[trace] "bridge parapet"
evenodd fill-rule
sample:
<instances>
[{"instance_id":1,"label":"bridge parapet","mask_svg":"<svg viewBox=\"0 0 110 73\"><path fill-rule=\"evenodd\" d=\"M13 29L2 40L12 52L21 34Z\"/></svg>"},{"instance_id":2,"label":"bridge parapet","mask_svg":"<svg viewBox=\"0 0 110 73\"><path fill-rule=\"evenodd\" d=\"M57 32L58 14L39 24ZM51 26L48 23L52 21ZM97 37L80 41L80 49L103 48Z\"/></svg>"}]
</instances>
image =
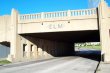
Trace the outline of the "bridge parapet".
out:
<instances>
[{"instance_id":1,"label":"bridge parapet","mask_svg":"<svg viewBox=\"0 0 110 73\"><path fill-rule=\"evenodd\" d=\"M72 17L85 16L91 16L96 15L96 8L92 8L94 9L89 9L75 10L62 11L54 12L47 12L43 13L45 12L34 14L25 14L19 15L19 19L18 17L19 21L17 22L24 21L28 21L29 23L29 20L40 20L45 19L58 18L56 19L60 18L64 17L62 18L68 17Z\"/></svg>"}]
</instances>

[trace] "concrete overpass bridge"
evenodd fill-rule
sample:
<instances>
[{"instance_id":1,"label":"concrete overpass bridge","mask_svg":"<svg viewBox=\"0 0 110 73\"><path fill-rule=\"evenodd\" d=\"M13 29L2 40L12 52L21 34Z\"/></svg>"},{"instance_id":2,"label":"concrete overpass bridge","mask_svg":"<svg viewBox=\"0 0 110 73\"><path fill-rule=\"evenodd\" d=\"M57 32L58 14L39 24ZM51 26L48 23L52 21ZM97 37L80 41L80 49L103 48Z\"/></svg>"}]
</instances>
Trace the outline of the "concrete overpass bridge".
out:
<instances>
[{"instance_id":1,"label":"concrete overpass bridge","mask_svg":"<svg viewBox=\"0 0 110 73\"><path fill-rule=\"evenodd\" d=\"M60 11L54 12L45 12L34 14L20 14L14 9L12 9L12 11L11 16L1 16L0 19L0 35L1 33L0 40L1 44L5 45L9 47L10 47L10 53L8 57L8 60L13 61L17 61L30 60L40 58L49 58L57 56L69 55L74 54L74 43L79 42L100 42L101 44L102 53L101 53L104 57L104 61L106 62L110 62L110 36L109 31L110 27L109 23L110 19L110 9L105 1L102 0L98 7L98 8L89 9L75 10Z\"/></svg>"}]
</instances>

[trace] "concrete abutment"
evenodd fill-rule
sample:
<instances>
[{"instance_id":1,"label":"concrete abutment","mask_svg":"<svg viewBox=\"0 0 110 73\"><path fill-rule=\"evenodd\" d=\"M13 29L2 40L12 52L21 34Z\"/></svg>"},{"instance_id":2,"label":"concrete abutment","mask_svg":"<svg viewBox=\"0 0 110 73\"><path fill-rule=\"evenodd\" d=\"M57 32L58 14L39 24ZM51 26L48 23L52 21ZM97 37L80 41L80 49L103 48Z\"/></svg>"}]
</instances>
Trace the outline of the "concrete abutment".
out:
<instances>
[{"instance_id":1,"label":"concrete abutment","mask_svg":"<svg viewBox=\"0 0 110 73\"><path fill-rule=\"evenodd\" d=\"M104 0L102 0L100 4L99 5L98 10L98 14L99 18L98 16L99 20L99 24L100 36L101 49L102 59L104 62L109 62L110 64L110 36L109 32L110 28L109 17L108 18L109 14L109 8L107 4Z\"/></svg>"}]
</instances>

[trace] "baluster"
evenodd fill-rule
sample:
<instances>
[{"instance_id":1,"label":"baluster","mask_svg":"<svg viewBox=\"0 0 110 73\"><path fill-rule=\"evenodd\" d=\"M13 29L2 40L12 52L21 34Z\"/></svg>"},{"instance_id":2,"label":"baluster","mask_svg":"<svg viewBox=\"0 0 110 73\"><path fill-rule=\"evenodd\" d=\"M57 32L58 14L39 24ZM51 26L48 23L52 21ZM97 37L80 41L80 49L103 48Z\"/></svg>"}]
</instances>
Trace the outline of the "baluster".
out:
<instances>
[{"instance_id":1,"label":"baluster","mask_svg":"<svg viewBox=\"0 0 110 73\"><path fill-rule=\"evenodd\" d=\"M58 17L58 12L56 12L56 17Z\"/></svg>"},{"instance_id":2,"label":"baluster","mask_svg":"<svg viewBox=\"0 0 110 73\"><path fill-rule=\"evenodd\" d=\"M91 13L91 10L89 10L89 15L93 15Z\"/></svg>"},{"instance_id":3,"label":"baluster","mask_svg":"<svg viewBox=\"0 0 110 73\"><path fill-rule=\"evenodd\" d=\"M66 12L64 12L64 16L66 17Z\"/></svg>"},{"instance_id":4,"label":"baluster","mask_svg":"<svg viewBox=\"0 0 110 73\"><path fill-rule=\"evenodd\" d=\"M82 17L82 10L80 10L80 14Z\"/></svg>"},{"instance_id":5,"label":"baluster","mask_svg":"<svg viewBox=\"0 0 110 73\"><path fill-rule=\"evenodd\" d=\"M79 11L77 11L77 17L79 15Z\"/></svg>"},{"instance_id":6,"label":"baluster","mask_svg":"<svg viewBox=\"0 0 110 73\"><path fill-rule=\"evenodd\" d=\"M29 19L31 19L31 15L29 15Z\"/></svg>"},{"instance_id":7,"label":"baluster","mask_svg":"<svg viewBox=\"0 0 110 73\"><path fill-rule=\"evenodd\" d=\"M58 17L60 17L60 11L58 14Z\"/></svg>"},{"instance_id":8,"label":"baluster","mask_svg":"<svg viewBox=\"0 0 110 73\"><path fill-rule=\"evenodd\" d=\"M77 11L75 11L75 16L77 16Z\"/></svg>"},{"instance_id":9,"label":"baluster","mask_svg":"<svg viewBox=\"0 0 110 73\"><path fill-rule=\"evenodd\" d=\"M52 18L54 18L54 13L52 13Z\"/></svg>"},{"instance_id":10,"label":"baluster","mask_svg":"<svg viewBox=\"0 0 110 73\"><path fill-rule=\"evenodd\" d=\"M38 14L35 15L36 17L37 20L39 17L39 15Z\"/></svg>"},{"instance_id":11,"label":"baluster","mask_svg":"<svg viewBox=\"0 0 110 73\"><path fill-rule=\"evenodd\" d=\"M47 19L49 15L48 16L48 12L46 15L47 15Z\"/></svg>"},{"instance_id":12,"label":"baluster","mask_svg":"<svg viewBox=\"0 0 110 73\"><path fill-rule=\"evenodd\" d=\"M36 14L36 19L40 18L39 17L39 14Z\"/></svg>"},{"instance_id":13,"label":"baluster","mask_svg":"<svg viewBox=\"0 0 110 73\"><path fill-rule=\"evenodd\" d=\"M74 15L72 16L76 16L76 11L74 11Z\"/></svg>"},{"instance_id":14,"label":"baluster","mask_svg":"<svg viewBox=\"0 0 110 73\"><path fill-rule=\"evenodd\" d=\"M46 14L46 18L48 18L48 14Z\"/></svg>"},{"instance_id":15,"label":"baluster","mask_svg":"<svg viewBox=\"0 0 110 73\"><path fill-rule=\"evenodd\" d=\"M62 17L64 17L64 12L62 12Z\"/></svg>"},{"instance_id":16,"label":"baluster","mask_svg":"<svg viewBox=\"0 0 110 73\"><path fill-rule=\"evenodd\" d=\"M50 18L50 13L48 13L48 18Z\"/></svg>"},{"instance_id":17,"label":"baluster","mask_svg":"<svg viewBox=\"0 0 110 73\"><path fill-rule=\"evenodd\" d=\"M61 17L61 12L59 12L59 17Z\"/></svg>"},{"instance_id":18,"label":"baluster","mask_svg":"<svg viewBox=\"0 0 110 73\"><path fill-rule=\"evenodd\" d=\"M24 15L24 18L22 19L27 20L27 15Z\"/></svg>"},{"instance_id":19,"label":"baluster","mask_svg":"<svg viewBox=\"0 0 110 73\"><path fill-rule=\"evenodd\" d=\"M34 16L35 19L38 19L36 17L36 13Z\"/></svg>"},{"instance_id":20,"label":"baluster","mask_svg":"<svg viewBox=\"0 0 110 73\"><path fill-rule=\"evenodd\" d=\"M24 15L24 19L26 20L26 15Z\"/></svg>"},{"instance_id":21,"label":"baluster","mask_svg":"<svg viewBox=\"0 0 110 73\"><path fill-rule=\"evenodd\" d=\"M52 18L54 18L54 13L52 13Z\"/></svg>"},{"instance_id":22,"label":"baluster","mask_svg":"<svg viewBox=\"0 0 110 73\"><path fill-rule=\"evenodd\" d=\"M41 14L39 14L39 18L41 18Z\"/></svg>"},{"instance_id":23,"label":"baluster","mask_svg":"<svg viewBox=\"0 0 110 73\"><path fill-rule=\"evenodd\" d=\"M25 20L25 17L23 15L23 20Z\"/></svg>"},{"instance_id":24,"label":"baluster","mask_svg":"<svg viewBox=\"0 0 110 73\"><path fill-rule=\"evenodd\" d=\"M87 15L87 11L85 9L85 15Z\"/></svg>"},{"instance_id":25,"label":"baluster","mask_svg":"<svg viewBox=\"0 0 110 73\"><path fill-rule=\"evenodd\" d=\"M87 9L87 15L89 15L89 11Z\"/></svg>"},{"instance_id":26,"label":"baluster","mask_svg":"<svg viewBox=\"0 0 110 73\"><path fill-rule=\"evenodd\" d=\"M86 10L86 15L88 15L88 10Z\"/></svg>"},{"instance_id":27,"label":"baluster","mask_svg":"<svg viewBox=\"0 0 110 73\"><path fill-rule=\"evenodd\" d=\"M32 15L32 19L34 19L34 15Z\"/></svg>"},{"instance_id":28,"label":"baluster","mask_svg":"<svg viewBox=\"0 0 110 73\"><path fill-rule=\"evenodd\" d=\"M71 11L71 16L73 16L73 11Z\"/></svg>"},{"instance_id":29,"label":"baluster","mask_svg":"<svg viewBox=\"0 0 110 73\"><path fill-rule=\"evenodd\" d=\"M46 14L46 18L48 18L48 14Z\"/></svg>"},{"instance_id":30,"label":"baluster","mask_svg":"<svg viewBox=\"0 0 110 73\"><path fill-rule=\"evenodd\" d=\"M66 17L67 15L67 10L66 12Z\"/></svg>"},{"instance_id":31,"label":"baluster","mask_svg":"<svg viewBox=\"0 0 110 73\"><path fill-rule=\"evenodd\" d=\"M62 17L62 12L60 12L60 17Z\"/></svg>"},{"instance_id":32,"label":"baluster","mask_svg":"<svg viewBox=\"0 0 110 73\"><path fill-rule=\"evenodd\" d=\"M76 16L76 11L74 11L74 16Z\"/></svg>"},{"instance_id":33,"label":"baluster","mask_svg":"<svg viewBox=\"0 0 110 73\"><path fill-rule=\"evenodd\" d=\"M38 14L37 17L38 19L42 18L42 19L44 18L44 14L43 17L42 16L42 14Z\"/></svg>"},{"instance_id":34,"label":"baluster","mask_svg":"<svg viewBox=\"0 0 110 73\"><path fill-rule=\"evenodd\" d=\"M94 9L94 14L96 14L96 9Z\"/></svg>"},{"instance_id":35,"label":"baluster","mask_svg":"<svg viewBox=\"0 0 110 73\"><path fill-rule=\"evenodd\" d=\"M77 12L77 17L78 15L78 10Z\"/></svg>"},{"instance_id":36,"label":"baluster","mask_svg":"<svg viewBox=\"0 0 110 73\"><path fill-rule=\"evenodd\" d=\"M22 15L22 18L24 21L23 17Z\"/></svg>"},{"instance_id":37,"label":"baluster","mask_svg":"<svg viewBox=\"0 0 110 73\"><path fill-rule=\"evenodd\" d=\"M34 14L34 19L36 19L36 16L35 18L36 14Z\"/></svg>"},{"instance_id":38,"label":"baluster","mask_svg":"<svg viewBox=\"0 0 110 73\"><path fill-rule=\"evenodd\" d=\"M81 17L81 10L79 10L79 14Z\"/></svg>"},{"instance_id":39,"label":"baluster","mask_svg":"<svg viewBox=\"0 0 110 73\"><path fill-rule=\"evenodd\" d=\"M55 13L55 17L57 17L56 14L58 13Z\"/></svg>"},{"instance_id":40,"label":"baluster","mask_svg":"<svg viewBox=\"0 0 110 73\"><path fill-rule=\"evenodd\" d=\"M50 17L51 19L52 15L50 12Z\"/></svg>"},{"instance_id":41,"label":"baluster","mask_svg":"<svg viewBox=\"0 0 110 73\"><path fill-rule=\"evenodd\" d=\"M93 15L92 10L90 10L90 14Z\"/></svg>"},{"instance_id":42,"label":"baluster","mask_svg":"<svg viewBox=\"0 0 110 73\"><path fill-rule=\"evenodd\" d=\"M44 19L45 17L45 12L44 14Z\"/></svg>"},{"instance_id":43,"label":"baluster","mask_svg":"<svg viewBox=\"0 0 110 73\"><path fill-rule=\"evenodd\" d=\"M27 15L27 19L30 19L30 17L31 16Z\"/></svg>"},{"instance_id":44,"label":"baluster","mask_svg":"<svg viewBox=\"0 0 110 73\"><path fill-rule=\"evenodd\" d=\"M61 17L63 17L63 12L61 12Z\"/></svg>"}]
</instances>

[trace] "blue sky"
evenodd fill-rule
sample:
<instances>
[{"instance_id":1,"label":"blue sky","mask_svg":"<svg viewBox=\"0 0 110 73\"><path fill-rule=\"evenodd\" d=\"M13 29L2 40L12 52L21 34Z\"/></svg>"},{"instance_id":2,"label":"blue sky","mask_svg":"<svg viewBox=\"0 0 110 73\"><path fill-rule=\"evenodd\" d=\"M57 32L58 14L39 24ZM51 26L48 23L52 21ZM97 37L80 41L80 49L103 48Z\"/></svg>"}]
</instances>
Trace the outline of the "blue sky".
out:
<instances>
[{"instance_id":1,"label":"blue sky","mask_svg":"<svg viewBox=\"0 0 110 73\"><path fill-rule=\"evenodd\" d=\"M11 9L14 8L19 11L20 14L34 13L43 12L58 11L66 10L73 9L83 9L88 8L88 0L0 0L0 15L10 14L11 13ZM107 1L109 4L110 6L110 0L107 0Z\"/></svg>"}]
</instances>

